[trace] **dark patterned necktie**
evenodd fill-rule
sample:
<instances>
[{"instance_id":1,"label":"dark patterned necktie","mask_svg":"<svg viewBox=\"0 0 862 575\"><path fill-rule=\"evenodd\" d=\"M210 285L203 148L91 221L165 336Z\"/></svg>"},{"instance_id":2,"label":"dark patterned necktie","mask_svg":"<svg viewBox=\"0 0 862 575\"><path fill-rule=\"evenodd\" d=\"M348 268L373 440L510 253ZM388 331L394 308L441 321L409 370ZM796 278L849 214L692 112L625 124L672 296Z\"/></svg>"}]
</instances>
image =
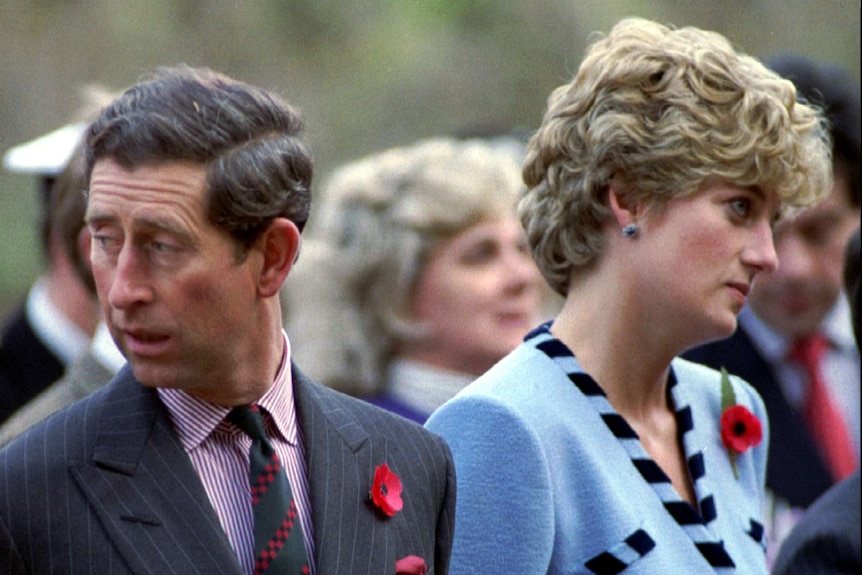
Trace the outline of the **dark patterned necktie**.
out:
<instances>
[{"instance_id":1,"label":"dark patterned necktie","mask_svg":"<svg viewBox=\"0 0 862 575\"><path fill-rule=\"evenodd\" d=\"M303 575L309 573L308 560L297 506L293 498L287 476L279 458L266 436L259 407L253 404L234 408L226 418L238 427L252 439L250 454L250 479L254 524L254 575Z\"/></svg>"}]
</instances>

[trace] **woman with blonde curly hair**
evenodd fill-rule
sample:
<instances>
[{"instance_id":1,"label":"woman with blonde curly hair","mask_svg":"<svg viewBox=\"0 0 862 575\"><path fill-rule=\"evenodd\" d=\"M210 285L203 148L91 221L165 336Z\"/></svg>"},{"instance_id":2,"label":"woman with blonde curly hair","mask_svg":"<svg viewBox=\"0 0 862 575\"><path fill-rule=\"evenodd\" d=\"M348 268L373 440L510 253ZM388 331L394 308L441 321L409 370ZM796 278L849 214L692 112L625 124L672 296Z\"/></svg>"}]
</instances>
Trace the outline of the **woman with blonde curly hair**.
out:
<instances>
[{"instance_id":1,"label":"woman with blonde curly hair","mask_svg":"<svg viewBox=\"0 0 862 575\"><path fill-rule=\"evenodd\" d=\"M785 212L820 200L831 186L829 143L821 111L797 100L794 86L735 48L719 34L688 27L678 29L639 19L627 19L593 41L574 79L552 92L542 124L529 142L522 173L528 189L518 207L532 252L544 276L565 301L556 318L532 332L522 345L431 416L426 426L446 438L456 461L458 496L451 574L518 573L766 573L761 514L769 425L762 400L747 382L680 359L677 355L693 345L732 334L754 277L777 267L771 227Z\"/></svg>"},{"instance_id":2,"label":"woman with blonde curly hair","mask_svg":"<svg viewBox=\"0 0 862 575\"><path fill-rule=\"evenodd\" d=\"M284 293L291 327L304 335L294 349L310 374L331 386L422 423L433 410L513 349L539 321L543 280L529 252L516 212L517 195L523 188L519 168L523 145L513 139L463 141L439 137L377 153L336 169L324 187L317 221L308 229L308 238L295 271L297 278ZM301 310L314 309L313 318Z\"/></svg>"}]
</instances>

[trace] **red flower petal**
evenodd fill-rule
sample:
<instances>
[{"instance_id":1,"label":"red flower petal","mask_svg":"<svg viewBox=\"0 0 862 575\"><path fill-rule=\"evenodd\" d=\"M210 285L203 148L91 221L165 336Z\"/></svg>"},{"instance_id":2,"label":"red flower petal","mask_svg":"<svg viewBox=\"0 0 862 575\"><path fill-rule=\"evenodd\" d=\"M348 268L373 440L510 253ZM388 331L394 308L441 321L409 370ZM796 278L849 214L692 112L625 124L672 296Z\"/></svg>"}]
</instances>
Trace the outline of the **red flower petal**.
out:
<instances>
[{"instance_id":1,"label":"red flower petal","mask_svg":"<svg viewBox=\"0 0 862 575\"><path fill-rule=\"evenodd\" d=\"M403 488L400 478L385 464L381 464L375 470L374 478L371 493L372 500L383 513L390 517L394 515L403 508L403 502L401 497L401 493Z\"/></svg>"},{"instance_id":2,"label":"red flower petal","mask_svg":"<svg viewBox=\"0 0 862 575\"><path fill-rule=\"evenodd\" d=\"M427 567L424 560L420 557L414 555L410 555L401 559L396 562L396 575L427 575Z\"/></svg>"},{"instance_id":3,"label":"red flower petal","mask_svg":"<svg viewBox=\"0 0 862 575\"><path fill-rule=\"evenodd\" d=\"M734 405L727 408L723 413L720 420L721 434L722 441L726 448L736 453L742 453L751 447L758 445L762 439L762 428L760 420L743 405Z\"/></svg>"}]
</instances>

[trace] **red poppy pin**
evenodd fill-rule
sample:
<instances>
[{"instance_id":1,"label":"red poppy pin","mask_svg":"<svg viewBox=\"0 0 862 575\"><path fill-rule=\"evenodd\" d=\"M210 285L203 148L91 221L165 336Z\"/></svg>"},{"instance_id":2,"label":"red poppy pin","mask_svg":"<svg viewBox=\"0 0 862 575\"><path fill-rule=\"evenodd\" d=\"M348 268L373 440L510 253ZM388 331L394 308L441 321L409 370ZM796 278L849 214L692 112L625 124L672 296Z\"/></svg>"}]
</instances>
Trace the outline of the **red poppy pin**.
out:
<instances>
[{"instance_id":1,"label":"red poppy pin","mask_svg":"<svg viewBox=\"0 0 862 575\"><path fill-rule=\"evenodd\" d=\"M721 370L722 396L722 414L720 420L720 432L722 441L728 453L735 478L738 479L738 471L736 463L736 457L750 448L758 445L762 440L762 426L760 420L745 406L737 404L735 395L726 370L723 366Z\"/></svg>"},{"instance_id":2,"label":"red poppy pin","mask_svg":"<svg viewBox=\"0 0 862 575\"><path fill-rule=\"evenodd\" d=\"M399 476L390 469L387 464L380 464L375 470L373 482L370 494L371 501L387 516L392 517L403 508L403 502L401 496L403 487Z\"/></svg>"},{"instance_id":3,"label":"red poppy pin","mask_svg":"<svg viewBox=\"0 0 862 575\"><path fill-rule=\"evenodd\" d=\"M414 555L410 555L401 559L396 562L396 575L427 575L427 567L424 560L420 557Z\"/></svg>"}]
</instances>

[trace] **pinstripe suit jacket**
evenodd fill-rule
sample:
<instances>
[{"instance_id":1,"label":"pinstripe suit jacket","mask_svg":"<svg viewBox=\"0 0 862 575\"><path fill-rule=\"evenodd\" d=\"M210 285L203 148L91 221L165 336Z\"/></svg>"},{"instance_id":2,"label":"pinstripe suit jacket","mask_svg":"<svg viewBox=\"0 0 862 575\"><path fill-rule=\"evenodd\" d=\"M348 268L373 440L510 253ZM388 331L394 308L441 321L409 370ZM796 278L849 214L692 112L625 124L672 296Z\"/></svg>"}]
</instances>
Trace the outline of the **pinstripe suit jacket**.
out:
<instances>
[{"instance_id":1,"label":"pinstripe suit jacket","mask_svg":"<svg viewBox=\"0 0 862 575\"><path fill-rule=\"evenodd\" d=\"M35 426L0 451L0 573L187 574L241 574L240 567L190 460L179 441L165 409L154 390L141 386L126 366L110 384ZM312 382L292 367L298 419L305 443L318 575L392 574L397 560L410 554L423 557L430 573L446 573L454 522L455 486L453 462L445 442L415 424ZM367 501L375 467L385 462L402 478L404 510L387 519Z\"/></svg>"}]
</instances>

